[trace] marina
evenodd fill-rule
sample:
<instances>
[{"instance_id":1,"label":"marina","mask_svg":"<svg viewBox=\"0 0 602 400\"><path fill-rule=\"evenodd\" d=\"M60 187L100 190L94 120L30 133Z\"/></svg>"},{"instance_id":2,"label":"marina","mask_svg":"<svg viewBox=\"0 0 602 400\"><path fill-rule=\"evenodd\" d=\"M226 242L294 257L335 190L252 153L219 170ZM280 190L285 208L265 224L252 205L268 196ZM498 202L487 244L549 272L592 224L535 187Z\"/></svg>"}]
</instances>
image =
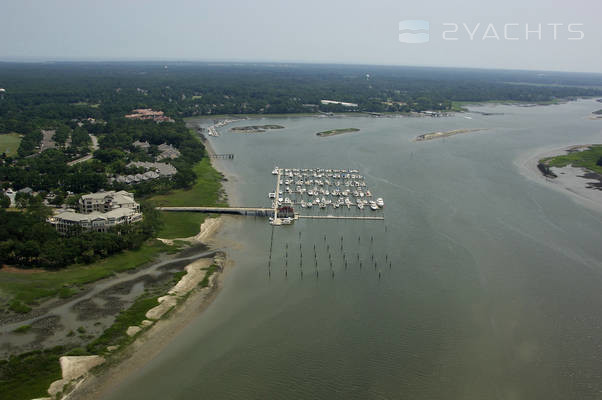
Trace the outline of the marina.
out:
<instances>
[{"instance_id":1,"label":"marina","mask_svg":"<svg viewBox=\"0 0 602 400\"><path fill-rule=\"evenodd\" d=\"M318 168L286 169L275 167L272 172L276 179L275 191L268 193L268 197L271 201L271 207L208 207L196 206L174 207L156 207L158 211L179 212L196 212L240 215L262 217L267 217L270 224L275 226L288 225L301 218L310 219L384 221L384 200L380 197L375 199L359 170L355 169L328 169ZM364 214L370 212L369 216Z\"/></svg>"},{"instance_id":2,"label":"marina","mask_svg":"<svg viewBox=\"0 0 602 400\"><path fill-rule=\"evenodd\" d=\"M347 219L385 219L381 214L376 218L372 216L368 218L364 217L364 211L381 212L384 208L384 200L380 197L375 197L369 189L364 177L358 169L295 168L284 168L275 167L271 173L276 176L276 191L268 193L268 198L272 200L272 207L296 207L309 214L299 217L308 217L317 216L314 210L347 215L330 215L320 217L328 219L342 218Z\"/></svg>"},{"instance_id":3,"label":"marina","mask_svg":"<svg viewBox=\"0 0 602 400\"><path fill-rule=\"evenodd\" d=\"M220 135L218 129L231 123L234 122L238 121L240 119L226 119L222 120L217 120L213 122L215 123L207 128L208 134L210 136L215 137L219 137Z\"/></svg>"}]
</instances>

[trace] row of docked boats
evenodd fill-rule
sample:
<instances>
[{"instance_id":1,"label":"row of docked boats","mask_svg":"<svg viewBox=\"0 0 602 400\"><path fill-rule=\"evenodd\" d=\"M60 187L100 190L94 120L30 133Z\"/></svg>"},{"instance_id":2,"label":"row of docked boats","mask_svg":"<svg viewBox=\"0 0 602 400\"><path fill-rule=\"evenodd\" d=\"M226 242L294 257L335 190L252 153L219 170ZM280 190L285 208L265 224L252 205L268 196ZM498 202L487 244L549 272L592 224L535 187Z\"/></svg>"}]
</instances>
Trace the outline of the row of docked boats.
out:
<instances>
[{"instance_id":1,"label":"row of docked boats","mask_svg":"<svg viewBox=\"0 0 602 400\"><path fill-rule=\"evenodd\" d=\"M209 137L210 136L216 137L220 136L220 134L217 129L226 125L230 123L238 121L238 119L226 119L222 120L214 121L214 124L210 126L207 129Z\"/></svg>"},{"instance_id":2,"label":"row of docked boats","mask_svg":"<svg viewBox=\"0 0 602 400\"><path fill-rule=\"evenodd\" d=\"M275 167L271 173L278 175L279 183L283 189L277 193L273 192L268 194L269 198L273 200L273 206L290 205L299 205L303 208L327 208L356 207L361 210L367 208L378 210L384 207L384 202L382 198L373 199L373 195L368 188L363 176L355 169L324 169L320 168L286 169Z\"/></svg>"}]
</instances>

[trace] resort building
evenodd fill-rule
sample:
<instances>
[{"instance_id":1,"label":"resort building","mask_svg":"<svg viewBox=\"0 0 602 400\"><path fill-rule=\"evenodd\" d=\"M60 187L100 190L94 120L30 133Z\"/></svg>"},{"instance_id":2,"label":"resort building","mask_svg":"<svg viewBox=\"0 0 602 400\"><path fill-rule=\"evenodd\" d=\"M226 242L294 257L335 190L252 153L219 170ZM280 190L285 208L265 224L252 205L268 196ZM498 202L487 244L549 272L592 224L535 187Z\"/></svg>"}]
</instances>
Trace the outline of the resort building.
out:
<instances>
[{"instance_id":1,"label":"resort building","mask_svg":"<svg viewBox=\"0 0 602 400\"><path fill-rule=\"evenodd\" d=\"M79 203L80 213L73 210L65 210L55 215L48 220L56 229L60 233L65 234L80 230L103 232L117 225L134 223L142 220L142 216L139 204L134 201L134 197L131 193L124 191L115 192L111 191L108 192L98 192L82 196Z\"/></svg>"},{"instance_id":2,"label":"resort building","mask_svg":"<svg viewBox=\"0 0 602 400\"><path fill-rule=\"evenodd\" d=\"M174 120L164 115L164 111L157 111L150 109L135 109L131 114L125 115L125 118L131 119L146 120L152 120L156 122L174 122Z\"/></svg>"},{"instance_id":3,"label":"resort building","mask_svg":"<svg viewBox=\"0 0 602 400\"><path fill-rule=\"evenodd\" d=\"M49 222L54 226L59 233L66 234L79 230L105 232L109 229L117 225L134 223L142 220L142 214L132 209L126 208L119 208L105 213L96 211L86 214L79 213L68 210L49 218Z\"/></svg>"},{"instance_id":4,"label":"resort building","mask_svg":"<svg viewBox=\"0 0 602 400\"><path fill-rule=\"evenodd\" d=\"M172 145L167 143L163 143L159 145L158 144L157 148L160 153L156 158L157 162L164 159L173 159L178 158L181 154L179 150ZM147 141L143 141L136 140L132 145L143 150L148 151L151 145Z\"/></svg>"},{"instance_id":5,"label":"resort building","mask_svg":"<svg viewBox=\"0 0 602 400\"><path fill-rule=\"evenodd\" d=\"M108 191L106 192L102 191L100 192L84 195L79 199L79 211L84 214L88 214L95 211L103 213L122 208L129 209L139 212L140 208L139 204L135 202L133 193L125 191Z\"/></svg>"},{"instance_id":6,"label":"resort building","mask_svg":"<svg viewBox=\"0 0 602 400\"><path fill-rule=\"evenodd\" d=\"M158 145L158 149L160 152L159 156L157 156L157 160L159 161L163 159L174 159L178 158L181 154L180 151L176 149L173 145L169 145L165 143Z\"/></svg>"},{"instance_id":7,"label":"resort building","mask_svg":"<svg viewBox=\"0 0 602 400\"><path fill-rule=\"evenodd\" d=\"M144 150L148 150L150 148L150 144L146 141L142 142L138 140L137 140L133 142L133 146L140 148Z\"/></svg>"},{"instance_id":8,"label":"resort building","mask_svg":"<svg viewBox=\"0 0 602 400\"><path fill-rule=\"evenodd\" d=\"M144 168L146 172L133 175L119 175L112 179L112 181L129 184L134 184L160 178L171 178L177 173L177 169L173 165L165 163L141 162L132 162L127 165L127 167L133 167Z\"/></svg>"},{"instance_id":9,"label":"resort building","mask_svg":"<svg viewBox=\"0 0 602 400\"><path fill-rule=\"evenodd\" d=\"M324 105L340 105L345 107L356 108L358 107L358 104L354 103L337 101L331 100L321 100L321 104Z\"/></svg>"}]
</instances>

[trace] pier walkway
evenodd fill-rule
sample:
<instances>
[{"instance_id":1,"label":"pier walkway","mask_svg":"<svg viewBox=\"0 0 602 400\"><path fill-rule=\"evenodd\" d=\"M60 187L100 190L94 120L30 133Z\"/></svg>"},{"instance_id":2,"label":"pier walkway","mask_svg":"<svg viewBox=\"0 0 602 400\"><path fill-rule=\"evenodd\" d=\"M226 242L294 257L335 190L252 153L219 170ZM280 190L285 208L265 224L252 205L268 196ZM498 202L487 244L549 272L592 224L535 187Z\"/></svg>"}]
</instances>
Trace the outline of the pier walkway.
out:
<instances>
[{"instance_id":1,"label":"pier walkway","mask_svg":"<svg viewBox=\"0 0 602 400\"><path fill-rule=\"evenodd\" d=\"M210 154L207 156L211 159L234 159L234 154L230 153L225 153L227 154Z\"/></svg>"},{"instance_id":2,"label":"pier walkway","mask_svg":"<svg viewBox=\"0 0 602 400\"><path fill-rule=\"evenodd\" d=\"M274 210L271 208L249 207L156 207L156 209L160 211L177 212L197 212L208 213L231 214L247 215L264 216L269 216L273 214Z\"/></svg>"},{"instance_id":3,"label":"pier walkway","mask_svg":"<svg viewBox=\"0 0 602 400\"><path fill-rule=\"evenodd\" d=\"M197 212L208 213L231 214L258 216L266 217L269 216L274 216L278 211L273 208L249 207L157 207L156 209L160 211L177 212ZM309 219L333 219L356 220L384 220L384 216L347 216L325 215L302 215L296 214L294 219L298 219L302 218Z\"/></svg>"}]
</instances>

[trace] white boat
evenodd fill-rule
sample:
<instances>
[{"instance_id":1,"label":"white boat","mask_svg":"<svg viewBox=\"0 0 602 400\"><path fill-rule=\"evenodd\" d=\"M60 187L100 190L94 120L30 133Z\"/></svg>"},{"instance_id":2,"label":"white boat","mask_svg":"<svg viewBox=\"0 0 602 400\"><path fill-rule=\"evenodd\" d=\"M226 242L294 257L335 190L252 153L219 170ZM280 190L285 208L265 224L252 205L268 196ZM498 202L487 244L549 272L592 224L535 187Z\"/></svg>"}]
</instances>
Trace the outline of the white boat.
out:
<instances>
[{"instance_id":1,"label":"white boat","mask_svg":"<svg viewBox=\"0 0 602 400\"><path fill-rule=\"evenodd\" d=\"M268 198L273 199L277 196L276 195L274 192L272 192L268 194Z\"/></svg>"},{"instance_id":2,"label":"white boat","mask_svg":"<svg viewBox=\"0 0 602 400\"><path fill-rule=\"evenodd\" d=\"M272 172L273 175L277 175L278 173L278 167L275 167Z\"/></svg>"},{"instance_id":3,"label":"white boat","mask_svg":"<svg viewBox=\"0 0 602 400\"><path fill-rule=\"evenodd\" d=\"M370 206L371 209L375 211L379 209L379 208L375 203L371 203Z\"/></svg>"},{"instance_id":4,"label":"white boat","mask_svg":"<svg viewBox=\"0 0 602 400\"><path fill-rule=\"evenodd\" d=\"M357 204L358 209L362 210L364 207L363 203L359 202Z\"/></svg>"},{"instance_id":5,"label":"white boat","mask_svg":"<svg viewBox=\"0 0 602 400\"><path fill-rule=\"evenodd\" d=\"M293 219L289 217L287 218L283 218L281 219L281 223L284 225L292 224L293 220Z\"/></svg>"},{"instance_id":6,"label":"white boat","mask_svg":"<svg viewBox=\"0 0 602 400\"><path fill-rule=\"evenodd\" d=\"M377 198L376 203L379 207L384 207L384 202L382 198Z\"/></svg>"}]
</instances>

